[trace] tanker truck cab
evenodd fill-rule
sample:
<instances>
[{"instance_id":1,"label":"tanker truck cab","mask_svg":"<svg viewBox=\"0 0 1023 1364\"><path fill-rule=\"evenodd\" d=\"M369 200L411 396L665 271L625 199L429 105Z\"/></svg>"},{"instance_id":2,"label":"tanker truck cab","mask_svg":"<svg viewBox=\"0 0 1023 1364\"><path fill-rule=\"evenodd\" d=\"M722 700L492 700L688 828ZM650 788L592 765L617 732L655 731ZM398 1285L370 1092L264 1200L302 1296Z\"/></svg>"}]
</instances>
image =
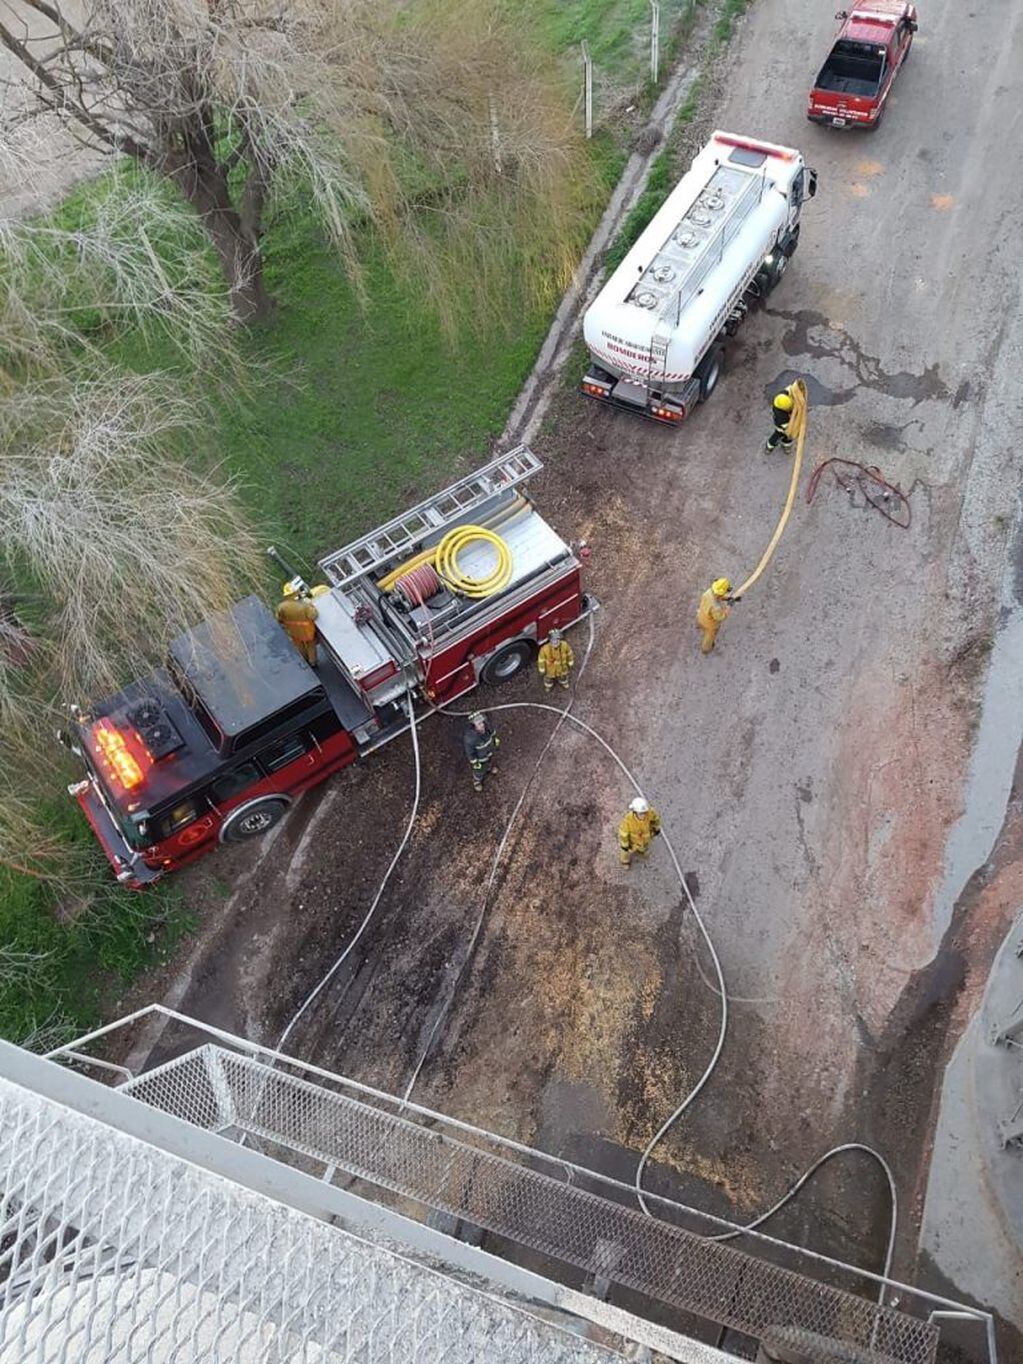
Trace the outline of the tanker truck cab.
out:
<instances>
[{"instance_id":1,"label":"tanker truck cab","mask_svg":"<svg viewBox=\"0 0 1023 1364\"><path fill-rule=\"evenodd\" d=\"M717 131L602 289L584 317L583 334L592 361L580 385L586 396L667 424L677 424L712 393L722 373L726 346L753 306L777 286L798 244L802 206L816 192L816 175L797 150Z\"/></svg>"}]
</instances>

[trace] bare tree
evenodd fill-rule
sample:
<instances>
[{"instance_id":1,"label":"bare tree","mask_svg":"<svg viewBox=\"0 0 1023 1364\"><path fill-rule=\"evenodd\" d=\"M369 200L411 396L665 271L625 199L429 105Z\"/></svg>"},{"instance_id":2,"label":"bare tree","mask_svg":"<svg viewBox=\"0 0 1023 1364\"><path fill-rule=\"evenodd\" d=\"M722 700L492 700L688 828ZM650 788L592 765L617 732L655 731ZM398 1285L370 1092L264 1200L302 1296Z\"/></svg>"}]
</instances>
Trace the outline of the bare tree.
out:
<instances>
[{"instance_id":1,"label":"bare tree","mask_svg":"<svg viewBox=\"0 0 1023 1364\"><path fill-rule=\"evenodd\" d=\"M129 326L144 340L164 339L192 363L211 355L232 358L231 342L226 329L230 308L224 284L209 259L205 240L192 213L149 178L132 173L119 175L78 209L76 226L66 226L59 218L0 219L0 365L8 386L17 386L37 372L64 371L86 351L99 360L91 338L108 336L115 326ZM0 191L6 180L0 163Z\"/></svg>"},{"instance_id":2,"label":"bare tree","mask_svg":"<svg viewBox=\"0 0 1023 1364\"><path fill-rule=\"evenodd\" d=\"M287 202L311 205L354 268L352 225L371 219L390 242L417 259L431 291L440 290L455 239L464 253L469 232L488 270L506 266L508 245L527 221L541 223L548 249L529 249L516 261L543 282L563 272L579 241L579 190L587 162L573 152L575 139L558 79L528 47L522 29L498 0L477 0L473 5L433 0L411 7L398 0L78 0L77 21L62 0L17 0L52 26L46 41L35 42L9 17L0 18L0 40L31 79L39 105L74 126L85 145L126 156L174 183L197 212L219 259L237 316L244 320L265 313L269 303L263 280L262 241L269 212Z\"/></svg>"},{"instance_id":3,"label":"bare tree","mask_svg":"<svg viewBox=\"0 0 1023 1364\"><path fill-rule=\"evenodd\" d=\"M11 579L32 580L48 605L45 629L56 696L81 700L123 682L125 670L160 655L168 638L227 604L259 572L261 545L243 513L229 481L216 472L196 473L174 454L176 443L196 429L199 416L194 401L167 376L102 373L57 376L14 393L0 412L0 449L18 453L0 467L0 523L4 524L0 563Z\"/></svg>"}]
</instances>

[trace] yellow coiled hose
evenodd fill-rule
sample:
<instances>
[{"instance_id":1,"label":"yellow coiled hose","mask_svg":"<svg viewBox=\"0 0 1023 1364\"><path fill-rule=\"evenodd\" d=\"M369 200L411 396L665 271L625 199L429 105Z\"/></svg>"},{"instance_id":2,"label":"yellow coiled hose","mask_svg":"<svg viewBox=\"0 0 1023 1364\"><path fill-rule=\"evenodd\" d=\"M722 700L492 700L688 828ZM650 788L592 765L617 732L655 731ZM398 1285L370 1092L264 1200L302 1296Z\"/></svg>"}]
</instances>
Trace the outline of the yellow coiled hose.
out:
<instances>
[{"instance_id":1,"label":"yellow coiled hose","mask_svg":"<svg viewBox=\"0 0 1023 1364\"><path fill-rule=\"evenodd\" d=\"M434 560L434 568L446 586L464 596L475 599L485 598L500 591L510 582L513 572L512 554L506 541L493 531L481 526L461 525L448 532L437 545ZM458 555L471 544L481 541L490 544L497 552L497 564L490 574L482 578L471 577L461 570L458 563Z\"/></svg>"},{"instance_id":2,"label":"yellow coiled hose","mask_svg":"<svg viewBox=\"0 0 1023 1364\"><path fill-rule=\"evenodd\" d=\"M423 562L435 563L436 548L430 548L421 551L389 572L377 581L377 587L384 592L393 590L397 580ZM512 504L481 523L484 528L494 529L498 526L514 521L529 510L529 503L520 494Z\"/></svg>"}]
</instances>

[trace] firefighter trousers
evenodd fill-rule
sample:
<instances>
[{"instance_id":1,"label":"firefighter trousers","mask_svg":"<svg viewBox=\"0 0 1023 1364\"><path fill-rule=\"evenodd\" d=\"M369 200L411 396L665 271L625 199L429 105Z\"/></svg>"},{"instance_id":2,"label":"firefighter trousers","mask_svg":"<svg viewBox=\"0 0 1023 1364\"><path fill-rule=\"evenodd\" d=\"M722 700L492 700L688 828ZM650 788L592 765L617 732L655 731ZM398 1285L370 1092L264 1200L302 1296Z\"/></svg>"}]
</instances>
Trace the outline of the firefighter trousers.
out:
<instances>
[{"instance_id":1,"label":"firefighter trousers","mask_svg":"<svg viewBox=\"0 0 1023 1364\"><path fill-rule=\"evenodd\" d=\"M780 444L788 449L795 441L786 428L776 426L767 441L767 449L774 450Z\"/></svg>"}]
</instances>

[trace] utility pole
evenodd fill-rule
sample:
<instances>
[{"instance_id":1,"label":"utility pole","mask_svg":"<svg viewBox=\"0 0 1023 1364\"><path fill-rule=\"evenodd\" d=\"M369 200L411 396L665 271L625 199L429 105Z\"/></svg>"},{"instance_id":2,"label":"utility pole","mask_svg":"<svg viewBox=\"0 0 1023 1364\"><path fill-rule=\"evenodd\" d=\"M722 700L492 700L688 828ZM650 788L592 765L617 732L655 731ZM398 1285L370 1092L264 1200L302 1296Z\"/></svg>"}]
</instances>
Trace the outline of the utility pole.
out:
<instances>
[{"instance_id":1,"label":"utility pole","mask_svg":"<svg viewBox=\"0 0 1023 1364\"><path fill-rule=\"evenodd\" d=\"M652 14L651 19L651 43L650 56L651 80L656 85L659 73L659 25L660 5L659 0L650 0Z\"/></svg>"},{"instance_id":2,"label":"utility pole","mask_svg":"<svg viewBox=\"0 0 1023 1364\"><path fill-rule=\"evenodd\" d=\"M592 138L593 122L592 91L592 62L587 42L582 40L581 46L582 58L584 66L584 94L586 139Z\"/></svg>"}]
</instances>

